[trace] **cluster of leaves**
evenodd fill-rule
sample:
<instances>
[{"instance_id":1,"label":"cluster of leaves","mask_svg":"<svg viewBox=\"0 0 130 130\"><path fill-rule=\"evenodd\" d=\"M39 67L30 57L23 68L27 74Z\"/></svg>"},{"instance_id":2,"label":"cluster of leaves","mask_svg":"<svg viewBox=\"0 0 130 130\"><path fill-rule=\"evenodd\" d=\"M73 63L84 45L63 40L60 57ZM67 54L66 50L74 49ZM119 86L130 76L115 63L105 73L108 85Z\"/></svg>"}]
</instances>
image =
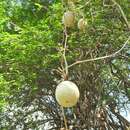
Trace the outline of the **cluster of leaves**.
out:
<instances>
[{"instance_id":1,"label":"cluster of leaves","mask_svg":"<svg viewBox=\"0 0 130 130\"><path fill-rule=\"evenodd\" d=\"M0 4L4 4L3 13L0 17L4 19L1 22L1 29L0 44L1 42L0 49L0 64L1 68L0 69L1 75L3 78L3 80L1 80L1 87L6 87L8 91L6 92L10 94L11 94L19 92L20 89L26 87L24 86L28 86L33 89L37 89L37 80L41 77L46 77L43 73L47 68L48 70L54 66L57 65L60 54L57 53L57 49L58 43L55 41L59 40L58 35L58 33L54 31L57 27L57 31L60 31L61 26L59 23L57 24L58 19L54 17L56 8L58 11L57 7L51 8L53 7L49 7L50 11L47 13L42 10L40 12L36 12L30 9L34 7L30 4L37 5L35 2L24 1L20 3L18 3L15 1L4 1ZM42 18L36 17L34 16L38 14L41 16L41 12L43 14ZM5 82L7 82L8 83L8 87L4 86ZM25 13L29 11L29 14ZM52 15L51 11L54 12ZM22 6L25 4L27 6ZM6 13L6 9L8 10ZM35 13L37 14L32 14ZM2 90L1 91L3 94Z\"/></svg>"}]
</instances>

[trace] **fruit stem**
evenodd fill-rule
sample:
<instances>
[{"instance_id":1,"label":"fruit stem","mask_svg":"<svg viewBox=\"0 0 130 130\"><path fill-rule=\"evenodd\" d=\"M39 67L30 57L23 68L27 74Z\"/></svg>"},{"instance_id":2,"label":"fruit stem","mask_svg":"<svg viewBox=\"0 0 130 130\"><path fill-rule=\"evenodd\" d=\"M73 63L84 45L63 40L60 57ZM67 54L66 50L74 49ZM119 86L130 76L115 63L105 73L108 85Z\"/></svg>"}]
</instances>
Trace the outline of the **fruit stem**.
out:
<instances>
[{"instance_id":1,"label":"fruit stem","mask_svg":"<svg viewBox=\"0 0 130 130\"><path fill-rule=\"evenodd\" d=\"M63 117L65 126L65 130L68 130L67 122L64 111L64 108L61 106Z\"/></svg>"}]
</instances>

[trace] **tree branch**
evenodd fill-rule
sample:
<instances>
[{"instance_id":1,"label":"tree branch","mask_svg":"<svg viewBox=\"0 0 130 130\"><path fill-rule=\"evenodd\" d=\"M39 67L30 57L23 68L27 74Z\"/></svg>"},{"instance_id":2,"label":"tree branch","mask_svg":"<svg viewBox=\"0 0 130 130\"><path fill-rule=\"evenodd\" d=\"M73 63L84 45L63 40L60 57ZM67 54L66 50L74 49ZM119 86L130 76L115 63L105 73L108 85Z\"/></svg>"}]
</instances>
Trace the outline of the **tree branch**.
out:
<instances>
[{"instance_id":1,"label":"tree branch","mask_svg":"<svg viewBox=\"0 0 130 130\"><path fill-rule=\"evenodd\" d=\"M78 65L76 64L86 63L87 62L100 60L109 58L114 57L122 51L125 47L129 41L130 40L130 36L127 40L119 50L112 54L100 57L94 58L95 59L90 59L79 61L77 61L67 67L70 68L73 66Z\"/></svg>"},{"instance_id":2,"label":"tree branch","mask_svg":"<svg viewBox=\"0 0 130 130\"><path fill-rule=\"evenodd\" d=\"M114 0L111 1L118 7L118 8L126 24L129 30L130 30L130 25L124 12L120 5Z\"/></svg>"},{"instance_id":3,"label":"tree branch","mask_svg":"<svg viewBox=\"0 0 130 130\"><path fill-rule=\"evenodd\" d=\"M65 30L65 37L64 50L63 55L65 66L65 71L67 77L68 74L68 64L66 58L66 54L67 42L68 37L67 32L66 26L64 32Z\"/></svg>"}]
</instances>

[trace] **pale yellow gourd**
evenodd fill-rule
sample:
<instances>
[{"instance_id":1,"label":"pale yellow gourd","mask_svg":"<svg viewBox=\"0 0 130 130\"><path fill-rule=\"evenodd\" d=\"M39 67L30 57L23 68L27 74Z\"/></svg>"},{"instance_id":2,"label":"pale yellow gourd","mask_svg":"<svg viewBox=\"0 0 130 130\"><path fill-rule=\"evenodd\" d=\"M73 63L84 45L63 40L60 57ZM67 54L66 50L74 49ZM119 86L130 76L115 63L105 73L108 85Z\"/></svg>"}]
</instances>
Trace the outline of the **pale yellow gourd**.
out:
<instances>
[{"instance_id":1,"label":"pale yellow gourd","mask_svg":"<svg viewBox=\"0 0 130 130\"><path fill-rule=\"evenodd\" d=\"M130 127L128 127L127 130L130 130Z\"/></svg>"},{"instance_id":2,"label":"pale yellow gourd","mask_svg":"<svg viewBox=\"0 0 130 130\"><path fill-rule=\"evenodd\" d=\"M78 87L73 82L69 81L64 81L60 83L57 87L55 93L56 99L59 104L60 105L64 107L74 107L72 106L76 105L77 102L79 98L80 93L79 95L79 92Z\"/></svg>"}]
</instances>

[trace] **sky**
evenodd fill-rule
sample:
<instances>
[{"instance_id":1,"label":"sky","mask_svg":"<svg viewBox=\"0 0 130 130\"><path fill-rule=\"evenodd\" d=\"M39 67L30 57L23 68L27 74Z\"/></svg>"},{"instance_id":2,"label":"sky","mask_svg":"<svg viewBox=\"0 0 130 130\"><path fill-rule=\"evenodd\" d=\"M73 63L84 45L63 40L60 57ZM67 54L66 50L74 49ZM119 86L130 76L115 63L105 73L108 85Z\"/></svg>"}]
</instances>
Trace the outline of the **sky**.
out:
<instances>
[{"instance_id":1,"label":"sky","mask_svg":"<svg viewBox=\"0 0 130 130\"><path fill-rule=\"evenodd\" d=\"M123 117L124 116L129 122L130 120L130 110L128 110L127 113L125 111L121 113Z\"/></svg>"}]
</instances>

